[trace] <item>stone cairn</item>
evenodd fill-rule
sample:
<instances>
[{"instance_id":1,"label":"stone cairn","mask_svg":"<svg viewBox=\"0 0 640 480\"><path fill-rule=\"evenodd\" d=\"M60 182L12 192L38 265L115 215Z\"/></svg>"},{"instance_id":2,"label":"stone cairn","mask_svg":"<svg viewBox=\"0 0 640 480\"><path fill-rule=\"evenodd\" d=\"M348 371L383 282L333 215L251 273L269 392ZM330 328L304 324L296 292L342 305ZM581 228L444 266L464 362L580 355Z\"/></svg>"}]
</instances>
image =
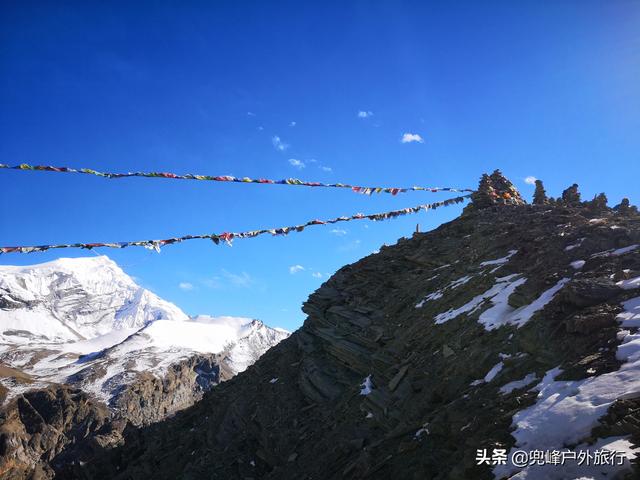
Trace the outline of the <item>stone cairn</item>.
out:
<instances>
[{"instance_id":1,"label":"stone cairn","mask_svg":"<svg viewBox=\"0 0 640 480\"><path fill-rule=\"evenodd\" d=\"M608 200L604 193L597 194L599 195L594 196L593 200L589 201L590 202L585 202L586 206L591 210L595 212L603 212L608 210L607 204Z\"/></svg>"},{"instance_id":2,"label":"stone cairn","mask_svg":"<svg viewBox=\"0 0 640 480\"><path fill-rule=\"evenodd\" d=\"M483 174L477 190L471 194L471 203L467 205L463 211L463 215L479 210L506 205L525 205L526 203L516 188L499 170L495 170L491 175ZM584 207L596 213L609 211L607 196L603 193L598 194L590 201L582 202L578 187L575 183L563 191L561 197L556 200L547 196L542 180L535 180L535 191L533 195L533 205L553 205L569 207ZM639 214L637 206L631 205L628 198L624 198L619 205L613 206L613 211L623 215L635 215Z\"/></svg>"},{"instance_id":3,"label":"stone cairn","mask_svg":"<svg viewBox=\"0 0 640 480\"><path fill-rule=\"evenodd\" d=\"M546 194L542 181L536 178L535 183L535 191L533 197L533 205L545 205L549 203L549 200Z\"/></svg>"},{"instance_id":4,"label":"stone cairn","mask_svg":"<svg viewBox=\"0 0 640 480\"><path fill-rule=\"evenodd\" d=\"M469 213L470 211L488 208L496 206L513 205L523 205L527 202L525 202L516 188L499 170L495 170L491 175L483 174L480 180L477 192L473 193L471 197L472 201L465 209L463 213Z\"/></svg>"},{"instance_id":5,"label":"stone cairn","mask_svg":"<svg viewBox=\"0 0 640 480\"><path fill-rule=\"evenodd\" d=\"M562 194L561 201L564 205L569 206L579 206L581 203L581 198L580 194L578 190L578 185L574 183L573 185L564 190Z\"/></svg>"},{"instance_id":6,"label":"stone cairn","mask_svg":"<svg viewBox=\"0 0 640 480\"><path fill-rule=\"evenodd\" d=\"M620 204L613 207L613 210L623 215L632 214L638 214L638 207L634 206L635 205L630 205L630 202L628 198L623 198Z\"/></svg>"}]
</instances>

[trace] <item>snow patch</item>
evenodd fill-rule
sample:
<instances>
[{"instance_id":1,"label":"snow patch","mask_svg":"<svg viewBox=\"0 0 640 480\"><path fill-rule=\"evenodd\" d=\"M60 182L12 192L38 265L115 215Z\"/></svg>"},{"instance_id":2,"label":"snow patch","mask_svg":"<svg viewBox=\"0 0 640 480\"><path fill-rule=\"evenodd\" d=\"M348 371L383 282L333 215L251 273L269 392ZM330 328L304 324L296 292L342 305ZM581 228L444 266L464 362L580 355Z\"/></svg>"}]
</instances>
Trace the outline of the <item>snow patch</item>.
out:
<instances>
[{"instance_id":1,"label":"snow patch","mask_svg":"<svg viewBox=\"0 0 640 480\"><path fill-rule=\"evenodd\" d=\"M415 305L415 308L420 308L427 302L434 300L436 300L443 297L443 295L442 291L438 290L438 291L432 293L426 296L425 298Z\"/></svg>"},{"instance_id":2,"label":"snow patch","mask_svg":"<svg viewBox=\"0 0 640 480\"><path fill-rule=\"evenodd\" d=\"M497 294L492 300L494 305L480 315L479 322L483 324L487 330L492 330L508 324L512 324L520 327L529 321L535 313L542 309L553 299L555 295L569 280L568 278L563 278L552 287L545 291L535 300L531 304L515 309L508 305L508 298L518 285L525 283L517 281Z\"/></svg>"},{"instance_id":3,"label":"snow patch","mask_svg":"<svg viewBox=\"0 0 640 480\"><path fill-rule=\"evenodd\" d=\"M500 372L504 366L504 362L500 361L490 369L483 379L477 380L470 383L470 386L476 386L484 383L488 383L492 381ZM509 358L509 355L500 354L501 358Z\"/></svg>"},{"instance_id":4,"label":"snow patch","mask_svg":"<svg viewBox=\"0 0 640 480\"><path fill-rule=\"evenodd\" d=\"M585 480L609 480L622 477L623 473L628 473L631 469L631 461L635 456L638 449L634 448L628 437L609 437L598 440L594 445L580 444L572 451L583 452L584 457L588 454L595 456L597 451L608 451L604 455L611 459L613 454L619 453L624 460L622 465L618 465L619 459L611 460L608 465L601 461L599 465L593 465L593 459L588 466L585 458L583 465L579 465L579 460L568 460L562 465L547 464L543 465L532 465L508 478L512 480L564 480L568 479ZM504 465L493 470L497 478L501 478L500 472L508 470ZM565 452L570 450L564 449Z\"/></svg>"},{"instance_id":5,"label":"snow patch","mask_svg":"<svg viewBox=\"0 0 640 480\"><path fill-rule=\"evenodd\" d=\"M633 245L625 247L615 250L610 254L613 256L619 256L634 251L640 247L640 245L636 244Z\"/></svg>"},{"instance_id":6,"label":"snow patch","mask_svg":"<svg viewBox=\"0 0 640 480\"><path fill-rule=\"evenodd\" d=\"M577 270L582 268L585 264L586 262L583 260L577 260L572 262L571 261L570 266L573 268Z\"/></svg>"},{"instance_id":7,"label":"snow patch","mask_svg":"<svg viewBox=\"0 0 640 480\"><path fill-rule=\"evenodd\" d=\"M467 282L473 278L473 275L468 275L453 281L444 288L447 289L453 289L457 288L462 285L466 284Z\"/></svg>"},{"instance_id":8,"label":"snow patch","mask_svg":"<svg viewBox=\"0 0 640 480\"><path fill-rule=\"evenodd\" d=\"M480 263L480 266L501 265L504 264L508 262L510 258L518 252L518 250L510 250L506 256L504 257L493 260L487 261Z\"/></svg>"},{"instance_id":9,"label":"snow patch","mask_svg":"<svg viewBox=\"0 0 640 480\"><path fill-rule=\"evenodd\" d=\"M630 252L634 251L640 247L638 244L628 246L617 249L612 249L601 252L596 253L590 256L591 258L595 258L613 256L620 256Z\"/></svg>"},{"instance_id":10,"label":"snow patch","mask_svg":"<svg viewBox=\"0 0 640 480\"><path fill-rule=\"evenodd\" d=\"M470 301L464 305L456 309L451 309L435 316L435 324L442 324L464 313L468 315L475 311L487 300L492 300L506 290L511 290L510 294L517 286L526 282L526 278L521 278L515 281L514 278L520 276L519 274L513 274L508 276L496 278L496 284L491 288L485 292L475 297Z\"/></svg>"},{"instance_id":11,"label":"snow patch","mask_svg":"<svg viewBox=\"0 0 640 480\"><path fill-rule=\"evenodd\" d=\"M463 285L473 278L473 275L467 275L451 282L442 289L432 293L428 295L415 306L415 308L420 308L427 302L435 300L442 298L444 294L447 290L451 290Z\"/></svg>"},{"instance_id":12,"label":"snow patch","mask_svg":"<svg viewBox=\"0 0 640 480\"><path fill-rule=\"evenodd\" d=\"M487 383L492 381L499 373L503 368L505 364L501 361L493 367L492 368L486 375L483 380Z\"/></svg>"},{"instance_id":13,"label":"snow patch","mask_svg":"<svg viewBox=\"0 0 640 480\"><path fill-rule=\"evenodd\" d=\"M424 424L422 427L415 432L414 437L415 439L419 439L422 435L428 435L429 433L428 427L427 429L428 424Z\"/></svg>"},{"instance_id":14,"label":"snow patch","mask_svg":"<svg viewBox=\"0 0 640 480\"><path fill-rule=\"evenodd\" d=\"M503 394L508 394L517 389L525 387L529 385L535 381L537 377L535 373L528 374L522 379L510 382L502 386L499 391Z\"/></svg>"},{"instance_id":15,"label":"snow patch","mask_svg":"<svg viewBox=\"0 0 640 480\"><path fill-rule=\"evenodd\" d=\"M516 441L514 449L561 449L566 445L576 444L589 436L598 419L604 415L611 404L617 399L634 397L640 395L640 335L623 330L621 334L622 342L616 353L617 358L624 362L619 370L576 381L560 381L554 379L561 373L561 369L557 367L548 371L540 382L535 388L539 393L535 404L515 414L513 418L513 425L517 428L511 433ZM616 316L622 327L640 326L640 296L623 303L624 312ZM564 466L555 466L554 470L542 470L529 467L520 471L519 476L510 478L574 478L568 476L566 468L573 468L572 463ZM511 465L495 467L494 472L498 477L507 476L519 470ZM617 442L621 439L605 439L599 443L609 445L611 441ZM588 472L598 478L605 478L595 470ZM628 448L630 456L636 451Z\"/></svg>"},{"instance_id":16,"label":"snow patch","mask_svg":"<svg viewBox=\"0 0 640 480\"><path fill-rule=\"evenodd\" d=\"M373 385L371 381L371 375L368 375L363 381L362 385L361 383L361 388L360 395L364 395L364 396L368 395L372 392L373 386Z\"/></svg>"},{"instance_id":17,"label":"snow patch","mask_svg":"<svg viewBox=\"0 0 640 480\"><path fill-rule=\"evenodd\" d=\"M634 278L620 281L615 284L625 290L640 288L640 276Z\"/></svg>"},{"instance_id":18,"label":"snow patch","mask_svg":"<svg viewBox=\"0 0 640 480\"><path fill-rule=\"evenodd\" d=\"M240 338L245 336L250 330L250 326L253 320L245 318L229 317L215 317L201 316L184 322L179 322L168 320L159 320L140 330L139 333L149 337L151 345L161 349L181 348L203 353L216 353L220 352Z\"/></svg>"},{"instance_id":19,"label":"snow patch","mask_svg":"<svg viewBox=\"0 0 640 480\"><path fill-rule=\"evenodd\" d=\"M565 247L564 250L566 251L570 251L576 248L580 247L586 238L587 237L582 237L581 239L580 237L576 243Z\"/></svg>"},{"instance_id":20,"label":"snow patch","mask_svg":"<svg viewBox=\"0 0 640 480\"><path fill-rule=\"evenodd\" d=\"M617 320L621 323L622 327L640 327L640 297L636 297L627 301L622 304L624 311L617 315Z\"/></svg>"}]
</instances>

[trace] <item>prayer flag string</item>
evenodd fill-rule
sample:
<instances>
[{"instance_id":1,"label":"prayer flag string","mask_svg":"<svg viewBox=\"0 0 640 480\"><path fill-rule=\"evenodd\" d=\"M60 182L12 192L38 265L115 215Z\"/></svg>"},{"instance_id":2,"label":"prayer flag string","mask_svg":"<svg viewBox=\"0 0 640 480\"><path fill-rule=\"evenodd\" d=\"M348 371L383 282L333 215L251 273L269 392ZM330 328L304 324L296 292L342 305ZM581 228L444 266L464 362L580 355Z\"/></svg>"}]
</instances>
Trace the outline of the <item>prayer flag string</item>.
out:
<instances>
[{"instance_id":1,"label":"prayer flag string","mask_svg":"<svg viewBox=\"0 0 640 480\"><path fill-rule=\"evenodd\" d=\"M160 178L187 180L194 180L224 182L247 183L302 186L313 187L340 188L350 189L354 192L369 195L376 193L389 193L393 195L410 191L417 191L438 192L442 191L453 192L472 192L474 190L448 187L429 187L417 186L401 188L397 187L366 187L340 183L331 183L311 182L293 178L279 180L257 179L246 177L200 175L190 174L181 175L163 172L133 172L123 173L101 172L92 169L84 168L78 169L67 167L22 164L13 166L0 163L0 169L6 169L28 171L41 171L65 173L87 174L110 179L133 177Z\"/></svg>"},{"instance_id":2,"label":"prayer flag string","mask_svg":"<svg viewBox=\"0 0 640 480\"><path fill-rule=\"evenodd\" d=\"M195 239L208 239L219 245L221 241L231 246L233 239L250 238L265 234L278 235L286 235L291 232L301 232L306 228L311 226L331 224L364 219L376 221L385 220L409 214L414 214L423 210L428 211L441 207L461 203L472 195L466 195L433 203L386 212L366 215L359 213L352 216L345 216L327 220L312 220L300 225L235 233L225 232L220 234L190 235L159 240L148 240L125 242L99 243L80 243L51 245L29 246L0 247L0 254L13 253L25 253L40 252L52 249L71 248L91 249L100 247L115 248L125 248L131 246L140 246L160 252L160 247Z\"/></svg>"}]
</instances>

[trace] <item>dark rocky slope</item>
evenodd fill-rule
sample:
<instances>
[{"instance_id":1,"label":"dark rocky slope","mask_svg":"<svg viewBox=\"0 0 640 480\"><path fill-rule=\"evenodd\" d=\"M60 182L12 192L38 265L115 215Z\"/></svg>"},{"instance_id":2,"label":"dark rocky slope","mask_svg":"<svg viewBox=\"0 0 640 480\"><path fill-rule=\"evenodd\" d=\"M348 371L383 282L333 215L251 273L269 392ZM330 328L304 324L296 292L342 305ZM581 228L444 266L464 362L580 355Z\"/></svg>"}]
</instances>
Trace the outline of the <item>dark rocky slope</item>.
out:
<instances>
[{"instance_id":1,"label":"dark rocky slope","mask_svg":"<svg viewBox=\"0 0 640 480\"><path fill-rule=\"evenodd\" d=\"M640 218L633 208L610 210L597 202L579 203L571 191L566 201L541 200L535 205L524 205L520 198L493 182L492 190L478 194L463 216L428 233L414 235L338 271L303 305L308 317L301 329L269 351L248 370L208 392L199 403L167 420L142 429L127 428L121 446L102 450L83 464L55 465L60 478L133 479L301 479L378 478L481 479L494 477L490 466L475 464L476 449L514 446L512 417L536 402L537 392L529 390L553 368L563 369L557 380L578 380L618 371L622 363L616 357L619 327L616 318L622 302L638 295L638 291L622 289L616 282L640 275L639 250L631 248L612 255L610 251L640 244ZM602 438L627 434L636 445L640 442L639 398L631 396L613 403L580 443ZM479 319L496 305L482 294L501 284L508 310L539 303L530 320L517 327L517 320L489 330ZM533 374L530 381L502 394L500 388ZM449 313L479 299L476 305L457 315ZM580 268L570 264L584 259Z\"/></svg>"},{"instance_id":2,"label":"dark rocky slope","mask_svg":"<svg viewBox=\"0 0 640 480\"><path fill-rule=\"evenodd\" d=\"M53 386L46 389L29 391L13 400L0 414L0 478L27 478L36 479L51 478L54 474L54 468L64 465L107 445L114 446L120 437L118 422L112 422L107 408L99 403L94 401L81 391L63 386Z\"/></svg>"},{"instance_id":3,"label":"dark rocky slope","mask_svg":"<svg viewBox=\"0 0 640 480\"><path fill-rule=\"evenodd\" d=\"M224 354L194 354L193 356L171 365L167 372L161 377L148 373L139 373L137 379L131 383L124 386L113 398L110 405L117 418L123 418L135 426L149 425L192 405L201 399L204 393L220 383L231 378L235 374L226 366Z\"/></svg>"},{"instance_id":4,"label":"dark rocky slope","mask_svg":"<svg viewBox=\"0 0 640 480\"><path fill-rule=\"evenodd\" d=\"M123 386L114 397L110 408L81 390L67 385L52 384L49 388L30 390L11 399L0 411L0 478L22 479L27 478L54 478L56 470L68 463L80 463L92 458L100 449L114 447L122 441L122 433L127 425L141 426L157 422L191 405L202 398L203 393L233 376L224 363L224 355L198 354L172 365L163 377L140 373L138 379ZM17 376L19 372L2 372Z\"/></svg>"}]
</instances>

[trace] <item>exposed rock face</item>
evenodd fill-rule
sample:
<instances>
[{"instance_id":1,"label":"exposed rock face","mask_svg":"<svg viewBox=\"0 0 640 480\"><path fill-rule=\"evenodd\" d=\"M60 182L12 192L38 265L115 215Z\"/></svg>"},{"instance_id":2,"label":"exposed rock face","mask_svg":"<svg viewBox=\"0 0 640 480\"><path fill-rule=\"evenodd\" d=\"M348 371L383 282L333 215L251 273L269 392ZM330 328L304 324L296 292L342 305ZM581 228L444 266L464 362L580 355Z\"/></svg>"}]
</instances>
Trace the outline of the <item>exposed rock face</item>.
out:
<instances>
[{"instance_id":1,"label":"exposed rock face","mask_svg":"<svg viewBox=\"0 0 640 480\"><path fill-rule=\"evenodd\" d=\"M573 449L618 439L631 450L640 443L638 408L640 365L630 352L636 344L634 315L640 315L640 216L607 210L598 214L581 204L558 206L506 205L472 209L464 216L429 233L414 235L338 271L303 306L308 316L302 328L275 347L244 372L207 393L199 403L168 420L126 433L123 445L103 452L82 466L70 465L58 470L62 478L247 479L353 478L482 479L511 476L518 468L477 464L477 448ZM576 478L555 465L555 477L533 469L529 478ZM618 475L633 475L628 459Z\"/></svg>"},{"instance_id":2,"label":"exposed rock face","mask_svg":"<svg viewBox=\"0 0 640 480\"><path fill-rule=\"evenodd\" d=\"M203 394L222 381L230 379L236 372L227 365L225 355L195 355L171 366L165 375L160 377L149 373L139 373L137 378L121 385L110 402L110 408L78 389L62 385L55 385L44 389L30 390L15 397L0 410L0 478L54 478L56 469L64 469L67 463L78 464L89 460L104 448L115 446L122 438L122 433L127 425L143 426L159 421L193 404L202 398Z\"/></svg>"},{"instance_id":3,"label":"exposed rock face","mask_svg":"<svg viewBox=\"0 0 640 480\"><path fill-rule=\"evenodd\" d=\"M110 405L116 413L116 418L123 418L137 426L150 424L161 420L199 401L204 393L223 381L230 379L235 373L226 366L223 357L215 355L196 355L171 366L165 375L161 377L147 373L141 373L135 381L122 387L111 400Z\"/></svg>"},{"instance_id":4,"label":"exposed rock face","mask_svg":"<svg viewBox=\"0 0 640 480\"><path fill-rule=\"evenodd\" d=\"M31 391L17 397L0 413L0 478L24 479L31 478L50 478L55 474L53 469L61 466L68 462L80 462L83 458L92 456L93 450L109 445L114 446L121 438L121 430L123 425L110 421L110 415L105 407L92 400L80 390L63 387L51 387L43 390Z\"/></svg>"}]
</instances>

